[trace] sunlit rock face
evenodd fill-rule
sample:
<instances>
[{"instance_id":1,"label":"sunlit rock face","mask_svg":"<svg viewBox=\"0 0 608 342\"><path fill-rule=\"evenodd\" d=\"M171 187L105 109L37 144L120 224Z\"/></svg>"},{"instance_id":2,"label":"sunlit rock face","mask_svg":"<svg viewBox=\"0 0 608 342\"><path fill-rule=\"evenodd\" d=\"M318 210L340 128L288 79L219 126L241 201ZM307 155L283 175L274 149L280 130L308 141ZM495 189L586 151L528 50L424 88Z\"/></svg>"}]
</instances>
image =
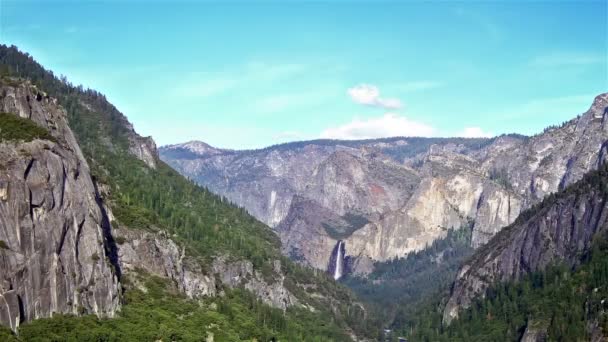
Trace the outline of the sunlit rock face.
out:
<instances>
[{"instance_id":1,"label":"sunlit rock face","mask_svg":"<svg viewBox=\"0 0 608 342\"><path fill-rule=\"evenodd\" d=\"M447 231L473 222L472 246L480 247L505 226L513 222L520 212L552 193L580 179L585 172L596 168L608 156L606 117L607 93L597 97L588 111L559 127L549 128L541 134L531 137L513 135L478 140L450 139L397 138L362 141L308 141L275 146L261 150L243 151L222 150L197 142L169 146L160 149L160 157L183 174L245 208L260 220L275 228L282 239L285 253L306 264L327 270L333 249L340 239L348 246L346 256L352 259L352 271L364 273L370 271L369 261L383 261L422 249L438 238L445 236Z\"/></svg>"},{"instance_id":2,"label":"sunlit rock face","mask_svg":"<svg viewBox=\"0 0 608 342\"><path fill-rule=\"evenodd\" d=\"M571 266L577 265L582 257L590 248L595 235L608 229L608 205L602 184L591 182L584 186L584 191L578 193L574 190L565 192L556 200L544 205L536 212L519 219L512 225L502 231L473 255L460 269L455 280L450 297L444 312L444 323L449 324L465 308L469 307L475 297L484 295L486 290L496 282L518 280L531 272L542 271L549 265L561 263Z\"/></svg>"},{"instance_id":3,"label":"sunlit rock face","mask_svg":"<svg viewBox=\"0 0 608 342\"><path fill-rule=\"evenodd\" d=\"M0 323L16 330L21 323L39 318L48 317L56 313L75 314L88 313L111 317L120 308L117 259L111 240L109 221L89 172L89 168L67 123L66 112L51 99L29 84L24 82L17 85L0 85L0 112L10 113L28 119L49 131L55 141L37 139L30 142L1 142L0 148L0 299Z\"/></svg>"}]
</instances>

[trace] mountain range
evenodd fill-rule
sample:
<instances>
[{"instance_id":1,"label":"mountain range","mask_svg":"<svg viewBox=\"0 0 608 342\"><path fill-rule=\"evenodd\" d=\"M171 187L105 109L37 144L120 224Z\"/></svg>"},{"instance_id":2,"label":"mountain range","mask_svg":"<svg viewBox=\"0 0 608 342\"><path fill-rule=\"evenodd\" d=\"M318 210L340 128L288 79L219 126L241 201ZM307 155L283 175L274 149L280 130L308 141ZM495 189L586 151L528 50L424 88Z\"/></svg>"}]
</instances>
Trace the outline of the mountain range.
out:
<instances>
[{"instance_id":1,"label":"mountain range","mask_svg":"<svg viewBox=\"0 0 608 342\"><path fill-rule=\"evenodd\" d=\"M197 141L161 147L150 137L140 136L127 118L100 93L59 78L15 47L0 45L0 325L0 341L102 340L107 341L395 341L399 335L414 341L512 340L516 341L575 340L604 341L608 330L608 165L608 93L597 95L587 112L532 137L514 134L478 139L401 137L354 141L318 140L281 144L258 150L225 150Z\"/></svg>"},{"instance_id":2,"label":"mountain range","mask_svg":"<svg viewBox=\"0 0 608 342\"><path fill-rule=\"evenodd\" d=\"M259 150L241 151L217 149L199 141L160 147L160 158L192 180L242 207L275 230L280 236L285 254L307 265L324 270L329 269L332 252L339 241L344 241L349 271L358 275L373 271L373 263L403 257L412 252L421 250L453 229L473 223L471 244L475 248L482 246L504 227L514 222L521 212L539 202L547 195L563 189L603 163L606 156L608 94L602 94L596 97L588 111L558 126L552 126L536 136L506 135L488 139L440 138L415 138L403 137L357 141L315 140L278 145Z\"/></svg>"}]
</instances>

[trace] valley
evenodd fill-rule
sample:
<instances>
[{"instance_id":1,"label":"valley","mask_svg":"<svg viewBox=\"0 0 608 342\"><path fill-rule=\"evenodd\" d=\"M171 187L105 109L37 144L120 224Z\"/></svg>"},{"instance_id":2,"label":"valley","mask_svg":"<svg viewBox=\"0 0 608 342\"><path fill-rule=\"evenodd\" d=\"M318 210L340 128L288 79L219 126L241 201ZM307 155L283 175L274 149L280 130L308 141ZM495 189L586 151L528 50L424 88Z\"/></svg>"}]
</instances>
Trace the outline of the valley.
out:
<instances>
[{"instance_id":1,"label":"valley","mask_svg":"<svg viewBox=\"0 0 608 342\"><path fill-rule=\"evenodd\" d=\"M353 2L234 3L204 2L103 2L0 2L0 342L104 341L305 342L503 341L526 342L608 341L608 89L606 44L607 4L600 2L521 3Z\"/></svg>"},{"instance_id":2,"label":"valley","mask_svg":"<svg viewBox=\"0 0 608 342\"><path fill-rule=\"evenodd\" d=\"M159 148L160 157L184 175L242 207L263 222L274 228L283 243L283 253L307 265L327 271L337 245L343 240L348 269L355 274L366 274L373 271L372 263L404 257L409 253L422 250L436 240L446 236L448 230L459 228L472 222L471 247L477 248L485 244L502 228L514 222L521 212L536 204L549 194L559 191L580 179L585 173L598 168L606 157L608 95L602 94L595 98L588 111L561 125L548 128L542 133L532 137L508 135L487 139L394 138L365 141L311 141L285 144L252 151L228 151L214 148L202 142L192 142Z\"/></svg>"}]
</instances>

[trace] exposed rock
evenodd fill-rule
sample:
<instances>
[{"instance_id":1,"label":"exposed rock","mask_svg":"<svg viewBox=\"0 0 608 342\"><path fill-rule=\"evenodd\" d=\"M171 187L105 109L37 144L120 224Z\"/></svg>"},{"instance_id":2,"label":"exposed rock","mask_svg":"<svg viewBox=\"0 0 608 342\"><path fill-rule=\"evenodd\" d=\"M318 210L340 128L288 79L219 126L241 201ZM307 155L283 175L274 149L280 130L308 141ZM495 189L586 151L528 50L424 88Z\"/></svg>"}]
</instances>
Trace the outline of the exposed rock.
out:
<instances>
[{"instance_id":1,"label":"exposed rock","mask_svg":"<svg viewBox=\"0 0 608 342\"><path fill-rule=\"evenodd\" d=\"M47 129L57 142L38 140L27 142L0 142L0 232L0 239L3 243L0 254L0 322L14 330L23 322L60 313L93 313L99 316L113 316L120 307L117 264L108 241L110 228L109 223L90 175L88 166L67 124L66 112L47 97L37 97L38 91L31 85L24 83L17 86L1 85L0 112L12 113L31 120L38 125Z\"/></svg>"},{"instance_id":2,"label":"exposed rock","mask_svg":"<svg viewBox=\"0 0 608 342\"><path fill-rule=\"evenodd\" d=\"M472 258L460 269L444 312L444 323L449 324L463 308L467 308L476 296L483 296L487 288L496 282L501 281L517 280L531 272L543 270L548 265L558 260L572 266L578 263L582 254L588 250L595 234L608 227L608 204L603 190L589 186L590 190L583 193L568 192L547 204L533 216L526 220L522 219L500 232L487 244L478 250ZM583 183L574 186L581 187Z\"/></svg>"},{"instance_id":3,"label":"exposed rock","mask_svg":"<svg viewBox=\"0 0 608 342\"><path fill-rule=\"evenodd\" d=\"M156 145L154 141L151 137L141 137L135 134L130 137L130 143L129 152L145 163L151 168L156 168L158 154Z\"/></svg>"},{"instance_id":4,"label":"exposed rock","mask_svg":"<svg viewBox=\"0 0 608 342\"><path fill-rule=\"evenodd\" d=\"M473 220L472 246L482 246L504 227L513 222L521 211L538 202L548 194L555 192L580 179L585 172L597 168L606 157L608 93L596 97L589 111L565 124L530 138L512 135L471 143L449 139L399 138L351 142L341 141L313 141L280 145L253 151L227 151L192 142L160 149L161 157L183 174L243 207L262 221L275 228L281 236L285 253L317 268L326 269L333 248L339 239L345 240L356 271L356 258L369 258L375 261L383 261L422 249L436 239L445 236L447 229L458 228ZM344 221L347 214L359 216L370 222L348 230L348 236L337 236L328 232L327 226Z\"/></svg>"},{"instance_id":5,"label":"exposed rock","mask_svg":"<svg viewBox=\"0 0 608 342\"><path fill-rule=\"evenodd\" d=\"M117 229L114 234L119 242L118 247L119 258L123 272L128 273L141 268L152 274L172 280L179 290L191 298L216 295L216 281L213 275L207 275L196 260L186 256L185 251L163 233L154 233L137 230Z\"/></svg>"},{"instance_id":6,"label":"exposed rock","mask_svg":"<svg viewBox=\"0 0 608 342\"><path fill-rule=\"evenodd\" d=\"M290 306L298 304L296 297L287 290L284 285L285 277L281 269L281 264L279 260L274 260L274 275L278 278L273 281L264 279L261 273L253 268L253 264L247 260L243 260L228 262L226 257L218 257L213 262L213 271L216 275L221 283L231 288L235 288L240 286L250 291L265 303L271 306L285 310Z\"/></svg>"},{"instance_id":7,"label":"exposed rock","mask_svg":"<svg viewBox=\"0 0 608 342\"><path fill-rule=\"evenodd\" d=\"M537 322L530 320L526 326L526 328L520 342L545 342L547 339L547 324Z\"/></svg>"},{"instance_id":8,"label":"exposed rock","mask_svg":"<svg viewBox=\"0 0 608 342\"><path fill-rule=\"evenodd\" d=\"M274 273L277 278L272 281L267 280L256 270L251 262L246 260L229 261L228 257L220 256L215 258L209 270L204 268L201 262L190 256L163 232L149 232L140 230L118 229L113 232L119 242L118 253L122 269L125 274L142 269L152 274L172 280L178 290L184 293L190 298L199 298L205 296L214 296L219 294L219 284L232 288L242 287L250 291L268 305L285 310L289 307L298 303L297 299L284 287L284 276L281 270L281 265L279 260L274 262Z\"/></svg>"}]
</instances>

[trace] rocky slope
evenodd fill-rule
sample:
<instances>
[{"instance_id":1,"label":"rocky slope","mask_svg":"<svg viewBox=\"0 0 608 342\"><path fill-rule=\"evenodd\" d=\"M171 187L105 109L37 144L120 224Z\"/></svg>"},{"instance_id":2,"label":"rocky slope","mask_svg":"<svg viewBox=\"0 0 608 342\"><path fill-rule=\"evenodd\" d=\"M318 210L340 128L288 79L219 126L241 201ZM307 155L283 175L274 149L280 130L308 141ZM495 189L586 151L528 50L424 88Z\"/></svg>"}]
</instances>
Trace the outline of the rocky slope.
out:
<instances>
[{"instance_id":1,"label":"rocky slope","mask_svg":"<svg viewBox=\"0 0 608 342\"><path fill-rule=\"evenodd\" d=\"M171 279L177 290L193 299L220 294L222 286L249 290L268 305L284 310L298 303L298 299L284 286L285 276L279 259L273 262L276 279L268 280L247 260L235 260L228 255L219 255L205 268L204 262L190 256L166 233L154 226L154 231L134 230L122 227L116 222L111 210L102 199L111 197L108 185L94 183L87 163L67 123L65 111L52 99L27 82L12 79L10 86L5 80L0 89L0 111L28 119L51 132L52 140L4 141L0 143L0 219L0 269L2 273L0 292L0 322L16 330L20 323L61 313L81 314L90 313L112 317L120 308L120 275L127 276L136 270ZM149 138L138 137L129 124L131 153L151 168L156 168L157 159L154 142Z\"/></svg>"},{"instance_id":2,"label":"rocky slope","mask_svg":"<svg viewBox=\"0 0 608 342\"><path fill-rule=\"evenodd\" d=\"M378 324L368 327L363 323L362 309L352 294L326 277L295 264L281 255L278 238L269 228L240 209L194 184L178 174L158 159L153 139L139 136L125 117L99 93L77 87L57 78L15 47L0 46L0 70L8 71L11 76L0 75L0 238L0 323L16 331L20 324L57 313L92 314L130 320L119 311L130 304L121 300L123 294L147 292L140 280L153 275L168 279L172 297L178 291L190 298L190 304L215 302L210 296L220 296L230 312L213 318L241 324L259 321L265 326L248 331L251 338L263 336L300 336L306 331L314 330L314 337L333 336L340 340L373 334ZM264 324L271 314L280 325L269 327ZM167 308L143 308L155 314ZM169 339L170 332L160 330L157 335ZM179 321L176 329L193 329ZM325 320L322 328L312 329L320 320ZM65 318L66 322L76 322L76 318Z\"/></svg>"},{"instance_id":3,"label":"rocky slope","mask_svg":"<svg viewBox=\"0 0 608 342\"><path fill-rule=\"evenodd\" d=\"M165 232L152 232L124 229L118 229L113 232L117 239L121 242L118 246L118 255L122 271L127 275L131 272L145 270L151 274L170 279L178 290L192 299L200 298L206 296L216 296L222 291L221 286L232 288L242 287L250 291L265 303L273 307L285 310L289 307L298 303L297 298L284 287L285 276L282 271L280 260L274 261L274 271L279 278L272 282L267 281L259 271L255 270L252 263L246 260L231 261L228 256L216 257L210 267L205 268L200 261L186 253L185 248L180 246L168 237Z\"/></svg>"},{"instance_id":4,"label":"rocky slope","mask_svg":"<svg viewBox=\"0 0 608 342\"><path fill-rule=\"evenodd\" d=\"M284 245L285 253L317 268L326 269L332 252L339 240L345 240L346 251L355 272L368 272L372 261L384 261L423 248L452 229L474 222L472 243L475 248L483 245L503 227L512 223L522 210L538 202L548 194L555 192L580 179L585 172L596 168L606 156L608 93L597 97L587 112L559 127L553 127L534 137L503 136L492 139L445 139L397 138L363 141L314 141L286 144L253 151L225 151L197 142L168 146L160 149L160 157L183 174L243 207L279 232Z\"/></svg>"},{"instance_id":5,"label":"rocky slope","mask_svg":"<svg viewBox=\"0 0 608 342\"><path fill-rule=\"evenodd\" d=\"M545 269L549 264L562 262L574 267L581 261L581 257L588 251L595 235L608 229L608 209L607 194L608 170L603 166L600 171L593 171L581 180L565 190L550 196L532 209L523 213L514 224L504 229L487 244L478 250L474 255L459 271L451 292L451 296L444 311L444 323L449 324L463 308L468 307L476 296L483 295L488 287L499 281L518 280L528 273Z\"/></svg>"},{"instance_id":6,"label":"rocky slope","mask_svg":"<svg viewBox=\"0 0 608 342\"><path fill-rule=\"evenodd\" d=\"M55 101L27 83L8 84L0 83L0 111L28 119L50 132L52 139L25 141L0 141L0 249L0 323L10 326L14 331L22 322L44 317L48 317L55 313L94 313L101 316L113 316L120 306L119 298L120 292L115 254L111 244L110 225L89 172L89 167L66 121L66 113Z\"/></svg>"}]
</instances>

